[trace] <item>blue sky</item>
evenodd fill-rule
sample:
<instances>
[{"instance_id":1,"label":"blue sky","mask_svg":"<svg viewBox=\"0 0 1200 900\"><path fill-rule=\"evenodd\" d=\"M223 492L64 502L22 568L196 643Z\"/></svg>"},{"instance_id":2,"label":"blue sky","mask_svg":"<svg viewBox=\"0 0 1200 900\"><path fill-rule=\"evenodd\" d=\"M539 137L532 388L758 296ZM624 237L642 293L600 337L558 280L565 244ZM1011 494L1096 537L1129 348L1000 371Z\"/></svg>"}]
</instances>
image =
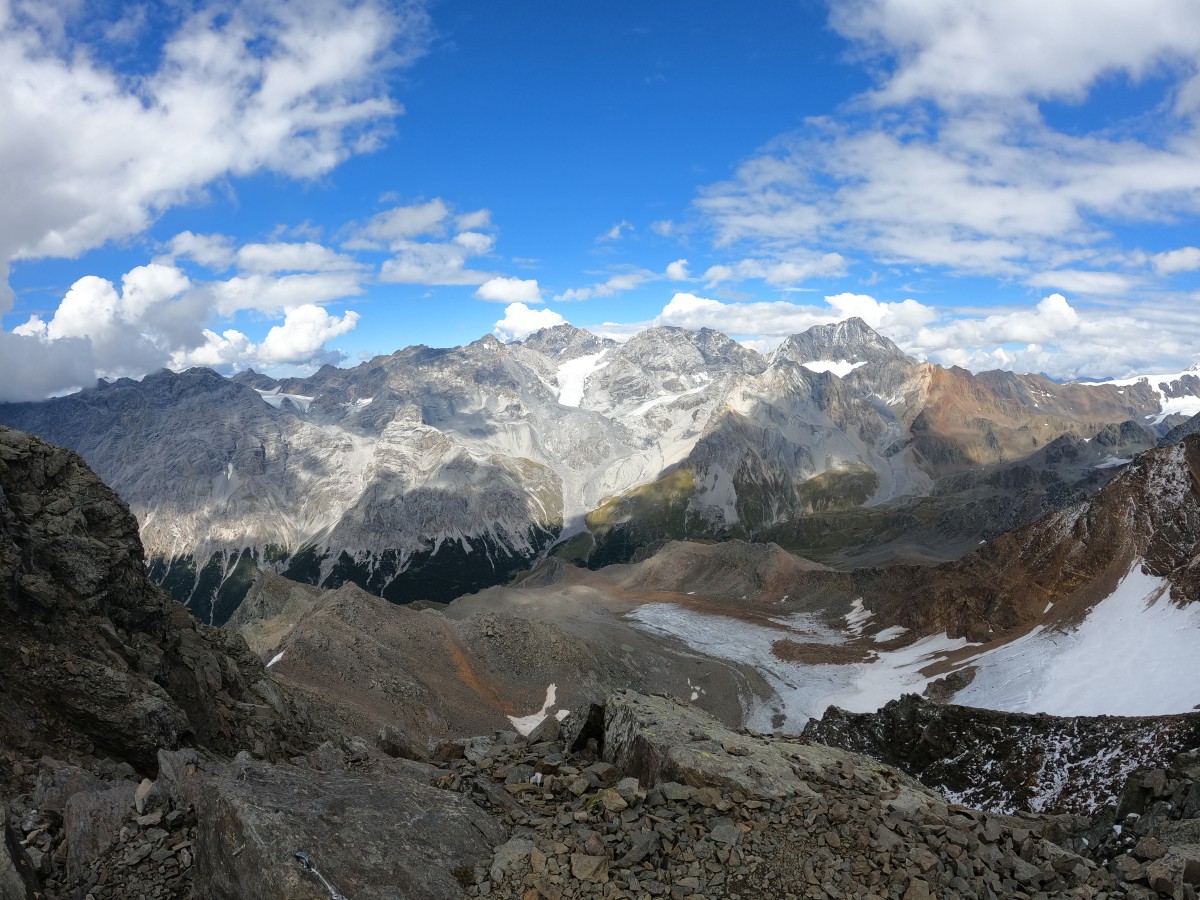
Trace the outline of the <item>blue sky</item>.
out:
<instances>
[{"instance_id":1,"label":"blue sky","mask_svg":"<svg viewBox=\"0 0 1200 900\"><path fill-rule=\"evenodd\" d=\"M840 0L782 3L439 3L323 0L154 4L0 1L1 163L9 181L0 211L0 259L9 289L0 301L0 399L29 399L164 366L302 372L327 361L349 364L414 343L453 346L493 332L505 340L562 320L620 338L655 324L716 327L764 351L809 325L858 314L913 354L945 364L1044 372L1063 378L1184 369L1200 360L1200 233L1200 7L1190 0L1011 2L976 0Z\"/></svg>"}]
</instances>

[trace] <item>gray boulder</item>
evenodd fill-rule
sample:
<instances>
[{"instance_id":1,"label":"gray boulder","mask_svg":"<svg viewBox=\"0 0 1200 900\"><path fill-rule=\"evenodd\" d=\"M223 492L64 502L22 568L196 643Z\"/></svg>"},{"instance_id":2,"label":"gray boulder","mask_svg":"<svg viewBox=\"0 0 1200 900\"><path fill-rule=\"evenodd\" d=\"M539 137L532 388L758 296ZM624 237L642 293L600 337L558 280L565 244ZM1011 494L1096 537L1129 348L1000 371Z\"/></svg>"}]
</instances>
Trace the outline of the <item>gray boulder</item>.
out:
<instances>
[{"instance_id":1,"label":"gray boulder","mask_svg":"<svg viewBox=\"0 0 1200 900\"><path fill-rule=\"evenodd\" d=\"M487 859L507 835L497 821L463 796L380 771L312 770L245 760L234 766L214 765L181 776L177 786L196 806L198 822L194 895L215 900L326 900L327 895L313 875L306 873L293 855L302 850L338 890L355 900L435 900L462 897L461 875Z\"/></svg>"}]
</instances>

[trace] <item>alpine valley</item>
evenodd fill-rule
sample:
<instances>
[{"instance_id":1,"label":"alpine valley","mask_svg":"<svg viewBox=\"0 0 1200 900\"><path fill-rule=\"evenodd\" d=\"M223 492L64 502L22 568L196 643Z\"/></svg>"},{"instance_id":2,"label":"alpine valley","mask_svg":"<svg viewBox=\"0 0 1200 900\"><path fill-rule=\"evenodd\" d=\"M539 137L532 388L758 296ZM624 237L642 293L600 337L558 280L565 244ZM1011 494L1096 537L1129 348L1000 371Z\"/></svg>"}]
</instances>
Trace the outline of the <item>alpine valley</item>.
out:
<instances>
[{"instance_id":1,"label":"alpine valley","mask_svg":"<svg viewBox=\"0 0 1200 900\"><path fill-rule=\"evenodd\" d=\"M414 349L293 381L196 369L104 384L56 400L1 406L0 477L0 796L4 801L0 900L151 897L286 900L436 898L745 898L1195 898L1200 878L1200 380L1196 373L1062 385L1041 376L945 369L913 360L857 319L798 333L765 358L718 333L658 327L618 344L564 325L507 345L489 337L455 350Z\"/></svg>"},{"instance_id":2,"label":"alpine valley","mask_svg":"<svg viewBox=\"0 0 1200 900\"><path fill-rule=\"evenodd\" d=\"M43 402L0 405L0 422L77 451L129 503L139 522L151 576L206 623L227 622L262 569L327 589L351 583L394 602L441 601L507 581L549 555L593 568L629 561L665 539L765 541L838 569L895 562L928 563L956 559L978 544L1096 492L1128 461L1200 412L1200 377L1194 373L1095 383L1060 384L1040 376L948 369L914 360L857 318L795 334L766 357L715 331L652 327L620 345L564 324L507 345L490 336L453 350L415 346L346 370L327 366L309 378L277 380L247 370L230 379L204 368L120 380Z\"/></svg>"}]
</instances>

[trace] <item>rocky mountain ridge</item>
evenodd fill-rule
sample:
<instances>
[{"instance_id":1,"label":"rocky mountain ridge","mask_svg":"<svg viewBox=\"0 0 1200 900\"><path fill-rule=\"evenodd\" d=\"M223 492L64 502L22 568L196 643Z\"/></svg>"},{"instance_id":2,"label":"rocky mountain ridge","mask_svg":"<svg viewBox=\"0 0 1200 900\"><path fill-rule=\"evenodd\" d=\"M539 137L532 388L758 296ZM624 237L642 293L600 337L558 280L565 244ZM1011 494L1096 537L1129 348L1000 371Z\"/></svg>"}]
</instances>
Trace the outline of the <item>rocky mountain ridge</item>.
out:
<instances>
[{"instance_id":1,"label":"rocky mountain ridge","mask_svg":"<svg viewBox=\"0 0 1200 900\"><path fill-rule=\"evenodd\" d=\"M229 380L204 369L123 380L41 403L0 405L0 420L76 449L125 497L138 517L153 576L204 621L220 623L231 615L260 568L331 588L350 581L393 601L440 600L506 580L550 550L591 567L628 559L640 547L669 536L769 540L840 565L866 560L954 558L976 543L1095 489L1118 463L1151 445L1183 416L1169 411L1176 397L1200 393L1200 380L1181 378L1169 384L1057 385L1040 377L968 372L915 362L857 318L792 337L768 359L714 331L654 327L620 345L562 325L509 345L489 337L455 349L412 347L347 370L326 366L309 378L277 380L251 372ZM1062 439L1076 442L1072 455L1046 452ZM1118 440L1102 446L1097 437L1116 426Z\"/></svg>"}]
</instances>

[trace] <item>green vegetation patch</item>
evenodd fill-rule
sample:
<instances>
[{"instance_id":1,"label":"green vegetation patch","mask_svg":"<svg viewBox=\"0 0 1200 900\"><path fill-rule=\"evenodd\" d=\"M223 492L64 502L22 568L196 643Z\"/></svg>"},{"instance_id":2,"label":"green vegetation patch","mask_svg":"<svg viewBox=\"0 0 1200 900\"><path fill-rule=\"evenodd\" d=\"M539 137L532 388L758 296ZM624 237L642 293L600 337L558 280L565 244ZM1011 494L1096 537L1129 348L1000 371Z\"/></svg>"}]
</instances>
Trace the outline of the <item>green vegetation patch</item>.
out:
<instances>
[{"instance_id":1,"label":"green vegetation patch","mask_svg":"<svg viewBox=\"0 0 1200 900\"><path fill-rule=\"evenodd\" d=\"M796 490L803 512L809 514L850 509L864 505L877 492L880 482L877 473L867 466L854 466L850 467L830 469L798 485Z\"/></svg>"}]
</instances>

